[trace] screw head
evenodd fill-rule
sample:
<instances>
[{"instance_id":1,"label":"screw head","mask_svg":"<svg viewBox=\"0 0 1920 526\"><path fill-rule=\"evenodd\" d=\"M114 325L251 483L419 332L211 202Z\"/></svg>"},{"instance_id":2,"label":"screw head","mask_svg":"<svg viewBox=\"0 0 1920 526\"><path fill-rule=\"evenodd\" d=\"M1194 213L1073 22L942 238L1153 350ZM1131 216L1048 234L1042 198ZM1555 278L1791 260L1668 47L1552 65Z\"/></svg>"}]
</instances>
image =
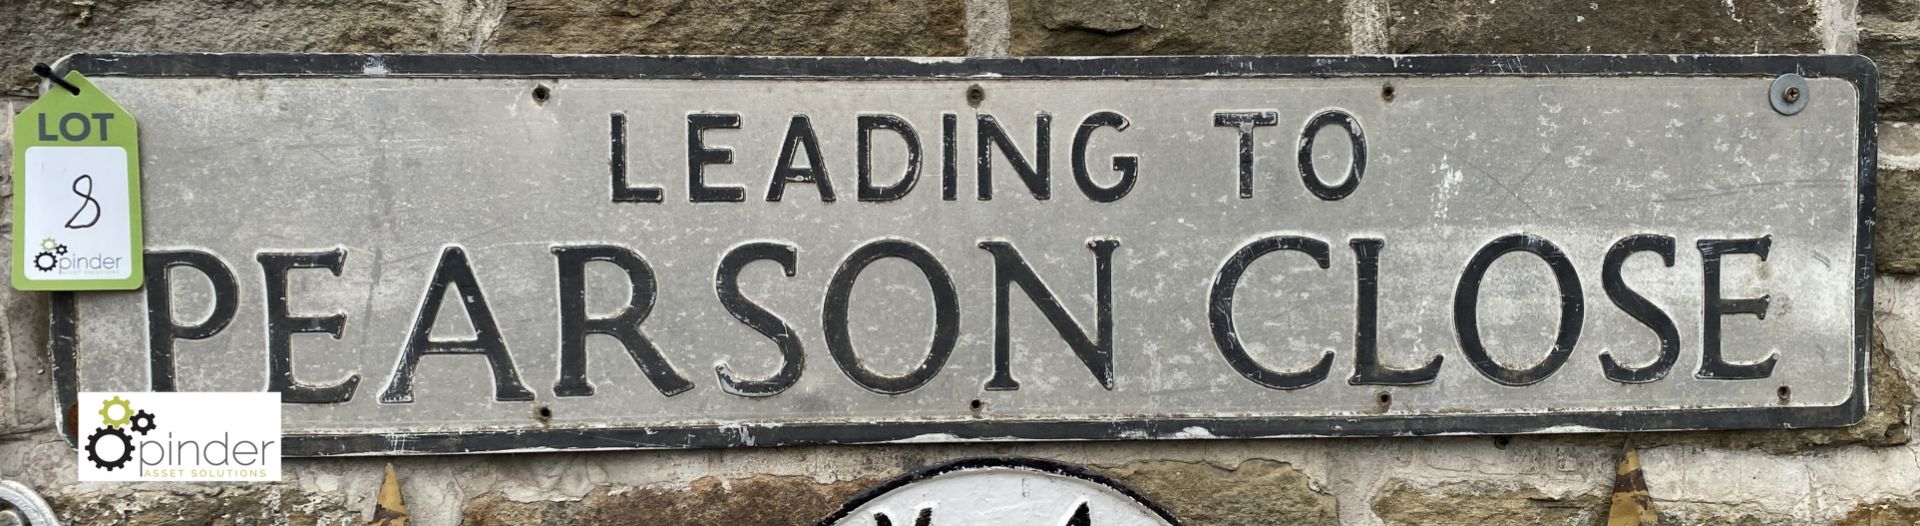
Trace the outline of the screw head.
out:
<instances>
[{"instance_id":1,"label":"screw head","mask_svg":"<svg viewBox=\"0 0 1920 526\"><path fill-rule=\"evenodd\" d=\"M1776 77L1771 83L1768 96L1770 104L1775 111L1782 115L1790 116L1801 112L1807 105L1811 97L1807 80L1796 74L1789 73Z\"/></svg>"}]
</instances>

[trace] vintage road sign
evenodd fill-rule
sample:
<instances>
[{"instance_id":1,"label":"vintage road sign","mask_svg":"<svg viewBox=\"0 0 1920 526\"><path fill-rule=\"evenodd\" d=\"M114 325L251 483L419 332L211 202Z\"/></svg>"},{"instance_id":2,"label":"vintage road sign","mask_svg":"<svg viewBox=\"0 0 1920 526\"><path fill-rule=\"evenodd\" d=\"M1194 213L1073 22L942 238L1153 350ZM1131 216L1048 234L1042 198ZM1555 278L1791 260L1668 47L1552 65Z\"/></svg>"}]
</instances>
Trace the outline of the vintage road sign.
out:
<instances>
[{"instance_id":1,"label":"vintage road sign","mask_svg":"<svg viewBox=\"0 0 1920 526\"><path fill-rule=\"evenodd\" d=\"M820 522L818 526L931 526L997 524L1047 526L1176 526L1178 521L1158 505L1113 480L1080 467L1048 460L1024 458L980 458L960 460L902 475L862 492L831 516Z\"/></svg>"},{"instance_id":2,"label":"vintage road sign","mask_svg":"<svg viewBox=\"0 0 1920 526\"><path fill-rule=\"evenodd\" d=\"M60 391L282 391L287 453L300 455L942 441L1493 433L1836 426L1863 416L1872 268L1874 70L1866 58L1837 56L1274 57L951 59L605 57L497 55L82 55L67 60L141 118L147 249L143 291L57 295L53 329Z\"/></svg>"}]
</instances>

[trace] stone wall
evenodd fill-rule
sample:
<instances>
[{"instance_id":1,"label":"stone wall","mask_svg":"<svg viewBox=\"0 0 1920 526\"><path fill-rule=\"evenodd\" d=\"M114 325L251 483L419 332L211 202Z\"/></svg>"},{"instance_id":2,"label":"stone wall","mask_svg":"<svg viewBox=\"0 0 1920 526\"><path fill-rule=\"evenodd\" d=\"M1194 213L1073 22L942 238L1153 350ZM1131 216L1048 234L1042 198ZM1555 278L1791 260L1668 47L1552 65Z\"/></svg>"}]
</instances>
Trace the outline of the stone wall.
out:
<instances>
[{"instance_id":1,"label":"stone wall","mask_svg":"<svg viewBox=\"0 0 1920 526\"><path fill-rule=\"evenodd\" d=\"M1877 60L1882 74L1880 199L1871 415L1847 429L1634 435L1663 524L1912 524L1920 521L1920 446L1908 439L1920 359L1920 125L1920 56L1920 0L1109 0L19 0L0 17L0 106L18 112L38 90L27 66L77 51L361 51L880 55L1072 55L1258 53L1863 53ZM1608 494L1625 435L875 446L288 460L283 484L101 485L75 483L72 451L53 432L42 295L0 289L0 476L26 482L41 490L70 524L361 524L371 519L385 464L396 468L414 524L630 524L769 525L810 524L871 483L913 468L959 457L995 455L1039 456L1088 465L1142 491L1194 525L1313 524L1597 525L1604 523Z\"/></svg>"}]
</instances>

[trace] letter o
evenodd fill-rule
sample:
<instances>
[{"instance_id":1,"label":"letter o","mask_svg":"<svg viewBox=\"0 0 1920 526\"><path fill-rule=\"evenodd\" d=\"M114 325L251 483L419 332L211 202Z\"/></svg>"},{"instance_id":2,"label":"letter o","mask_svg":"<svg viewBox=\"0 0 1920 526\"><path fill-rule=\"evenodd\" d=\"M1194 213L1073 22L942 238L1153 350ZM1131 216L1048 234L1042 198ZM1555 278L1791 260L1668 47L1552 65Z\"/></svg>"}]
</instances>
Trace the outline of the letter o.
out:
<instances>
[{"instance_id":1,"label":"letter o","mask_svg":"<svg viewBox=\"0 0 1920 526\"><path fill-rule=\"evenodd\" d=\"M73 142L81 141L87 138L91 133L91 123L85 115L78 113L68 113L61 118L59 126L59 130L62 136L66 141ZM79 133L76 134L69 131L69 123L77 121L81 124Z\"/></svg>"},{"instance_id":2,"label":"letter o","mask_svg":"<svg viewBox=\"0 0 1920 526\"><path fill-rule=\"evenodd\" d=\"M1297 161L1304 185L1314 195L1322 200L1333 201L1345 198L1356 190L1365 171L1366 143L1363 131L1354 117L1341 109L1325 110L1311 118L1304 128L1298 144ZM1346 131L1352 147L1351 156L1347 177L1338 186L1327 186L1317 175L1313 163L1313 149L1315 137L1320 130L1327 125L1337 125Z\"/></svg>"},{"instance_id":3,"label":"letter o","mask_svg":"<svg viewBox=\"0 0 1920 526\"><path fill-rule=\"evenodd\" d=\"M841 370L858 385L871 391L884 394L901 394L915 390L933 379L951 355L957 343L959 310L957 294L950 275L930 252L913 242L899 239L880 239L859 247L844 260L831 279L826 295L822 318L829 353ZM910 372L901 376L887 376L868 370L854 351L849 332L848 305L852 289L860 273L870 264L885 258L901 258L916 266L926 277L932 291L935 309L935 326L932 343L926 358Z\"/></svg>"},{"instance_id":4,"label":"letter o","mask_svg":"<svg viewBox=\"0 0 1920 526\"><path fill-rule=\"evenodd\" d=\"M1480 249L1469 262L1458 283L1454 299L1454 314L1456 334L1463 352L1476 370L1495 382L1509 386L1526 386L1545 380L1566 363L1579 338L1583 321L1584 301L1576 270L1563 251L1546 239L1528 234L1512 234L1496 239ZM1481 342L1477 317L1477 305L1480 285L1486 272L1497 259L1511 252L1526 252L1534 254L1546 262L1555 276L1561 300L1561 316L1554 344L1542 361L1526 369L1511 369L1493 360Z\"/></svg>"}]
</instances>

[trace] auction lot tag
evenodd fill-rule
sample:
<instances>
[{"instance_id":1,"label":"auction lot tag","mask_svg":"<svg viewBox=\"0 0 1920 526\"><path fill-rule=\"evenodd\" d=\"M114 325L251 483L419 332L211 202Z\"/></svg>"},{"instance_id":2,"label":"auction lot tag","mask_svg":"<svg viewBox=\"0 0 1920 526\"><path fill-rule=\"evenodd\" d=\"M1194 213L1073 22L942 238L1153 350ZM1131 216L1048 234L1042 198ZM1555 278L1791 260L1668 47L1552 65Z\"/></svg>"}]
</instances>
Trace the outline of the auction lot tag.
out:
<instances>
[{"instance_id":1,"label":"auction lot tag","mask_svg":"<svg viewBox=\"0 0 1920 526\"><path fill-rule=\"evenodd\" d=\"M1865 413L1872 284L1874 72L1866 58L1841 56L1529 56L918 59L491 55L128 55L79 55L69 60L143 120L147 243L144 290L53 296L52 337L59 391L265 391L282 393L289 456L1009 440L1110 440L1820 427L1853 424Z\"/></svg>"},{"instance_id":2,"label":"auction lot tag","mask_svg":"<svg viewBox=\"0 0 1920 526\"><path fill-rule=\"evenodd\" d=\"M140 288L143 278L137 270L142 266L139 155L136 120L78 72L71 72L63 79L79 89L78 95L57 85L13 120L13 162L12 283L15 289L45 291L124 290Z\"/></svg>"}]
</instances>

